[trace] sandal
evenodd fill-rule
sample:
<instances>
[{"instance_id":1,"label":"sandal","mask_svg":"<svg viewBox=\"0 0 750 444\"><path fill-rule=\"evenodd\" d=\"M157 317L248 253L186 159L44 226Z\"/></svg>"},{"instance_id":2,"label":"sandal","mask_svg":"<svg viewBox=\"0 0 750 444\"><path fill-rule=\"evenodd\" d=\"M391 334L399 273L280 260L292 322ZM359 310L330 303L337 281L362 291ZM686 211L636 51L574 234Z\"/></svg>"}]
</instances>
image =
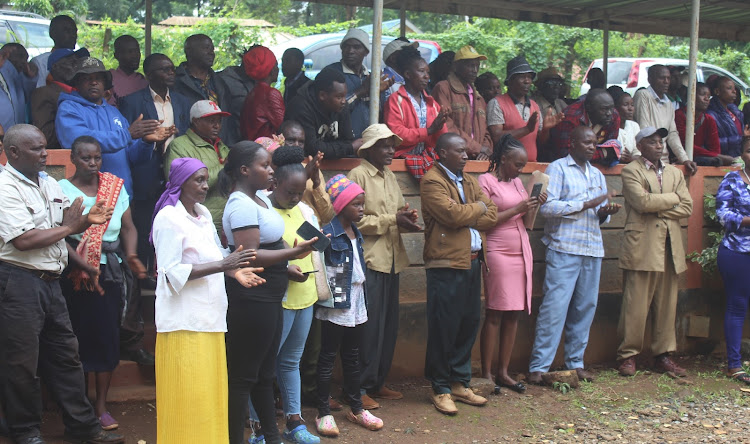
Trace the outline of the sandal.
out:
<instances>
[{"instance_id":1,"label":"sandal","mask_svg":"<svg viewBox=\"0 0 750 444\"><path fill-rule=\"evenodd\" d=\"M730 378L739 382L742 382L748 385L750 385L750 375L746 372L741 370L729 375Z\"/></svg>"}]
</instances>

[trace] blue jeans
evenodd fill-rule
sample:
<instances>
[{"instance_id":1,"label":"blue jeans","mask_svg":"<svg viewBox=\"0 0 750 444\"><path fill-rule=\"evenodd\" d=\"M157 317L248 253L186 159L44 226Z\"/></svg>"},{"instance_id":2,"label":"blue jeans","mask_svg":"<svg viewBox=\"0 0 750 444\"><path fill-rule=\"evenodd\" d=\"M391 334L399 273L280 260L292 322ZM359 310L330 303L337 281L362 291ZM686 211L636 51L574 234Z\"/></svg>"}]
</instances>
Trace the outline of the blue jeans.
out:
<instances>
[{"instance_id":1,"label":"blue jeans","mask_svg":"<svg viewBox=\"0 0 750 444\"><path fill-rule=\"evenodd\" d=\"M601 258L568 254L548 249L546 256L546 274L544 284L544 295L537 319L535 338L529 368L529 372L547 372L552 364L564 329L565 333L565 364L568 369L583 368L583 359L589 336L589 330L595 314L598 298L601 264Z\"/></svg>"},{"instance_id":2,"label":"blue jeans","mask_svg":"<svg viewBox=\"0 0 750 444\"><path fill-rule=\"evenodd\" d=\"M283 321L280 344L276 362L276 369L277 381L281 394L285 416L301 414L301 383L299 365L310 328L313 316L313 305L304 309L297 310L283 309ZM250 401L250 419L258 422L257 415Z\"/></svg>"}]
</instances>

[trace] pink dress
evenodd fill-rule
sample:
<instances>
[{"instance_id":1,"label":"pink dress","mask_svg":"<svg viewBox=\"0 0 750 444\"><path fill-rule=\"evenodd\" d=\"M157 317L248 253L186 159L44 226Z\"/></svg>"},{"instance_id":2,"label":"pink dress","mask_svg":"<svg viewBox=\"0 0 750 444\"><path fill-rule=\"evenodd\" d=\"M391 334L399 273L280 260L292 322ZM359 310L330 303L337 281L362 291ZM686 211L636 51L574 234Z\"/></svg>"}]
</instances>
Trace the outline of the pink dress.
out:
<instances>
[{"instance_id":1,"label":"pink dress","mask_svg":"<svg viewBox=\"0 0 750 444\"><path fill-rule=\"evenodd\" d=\"M486 233L487 269L484 270L485 293L486 309L502 311L531 311L532 269L533 264L531 247L526 229L523 222L523 215L516 215L507 221L496 226ZM500 182L493 173L487 173L480 176L478 180L482 189L497 206L499 213L515 206L529 197L519 177L507 182Z\"/></svg>"}]
</instances>

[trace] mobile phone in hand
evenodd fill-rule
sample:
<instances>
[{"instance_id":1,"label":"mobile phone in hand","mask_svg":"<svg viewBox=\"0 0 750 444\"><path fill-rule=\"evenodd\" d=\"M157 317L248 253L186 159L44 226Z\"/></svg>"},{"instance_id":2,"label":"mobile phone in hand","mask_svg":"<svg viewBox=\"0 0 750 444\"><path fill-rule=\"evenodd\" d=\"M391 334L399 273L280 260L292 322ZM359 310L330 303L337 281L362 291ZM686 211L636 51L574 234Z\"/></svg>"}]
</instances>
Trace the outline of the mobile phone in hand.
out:
<instances>
[{"instance_id":1,"label":"mobile phone in hand","mask_svg":"<svg viewBox=\"0 0 750 444\"><path fill-rule=\"evenodd\" d=\"M305 240L309 240L315 237L318 237L318 240L313 244L312 248L316 251L323 251L327 248L330 243L330 239L324 234L307 221L306 221L297 229L297 234Z\"/></svg>"},{"instance_id":2,"label":"mobile phone in hand","mask_svg":"<svg viewBox=\"0 0 750 444\"><path fill-rule=\"evenodd\" d=\"M538 198L540 195L542 191L543 184L541 183L535 183L530 194L530 198Z\"/></svg>"}]
</instances>

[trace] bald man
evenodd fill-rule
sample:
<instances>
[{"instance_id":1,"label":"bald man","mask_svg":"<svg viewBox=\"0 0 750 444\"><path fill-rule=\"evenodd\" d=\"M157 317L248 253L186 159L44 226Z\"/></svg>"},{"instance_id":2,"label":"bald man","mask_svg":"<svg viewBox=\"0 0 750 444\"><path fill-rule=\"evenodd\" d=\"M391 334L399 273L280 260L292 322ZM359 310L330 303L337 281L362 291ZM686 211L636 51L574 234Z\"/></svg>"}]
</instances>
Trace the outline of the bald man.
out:
<instances>
[{"instance_id":1,"label":"bald man","mask_svg":"<svg viewBox=\"0 0 750 444\"><path fill-rule=\"evenodd\" d=\"M597 138L593 130L587 126L579 126L572 131L569 155L551 163L545 172L549 176L548 199L540 208L540 212L545 218L545 233L542 241L547 246L545 279L543 290L544 294L536 324L536 331L530 364L528 382L538 384L542 382L541 375L549 370L555 356L564 328L565 332L565 364L567 369L576 371L579 379L591 381L594 375L584 369L583 357L588 341L589 331L597 305L601 264L604 251L600 226L620 209L620 204L608 202L613 194L608 193L604 175L590 163L595 151Z\"/></svg>"},{"instance_id":2,"label":"bald man","mask_svg":"<svg viewBox=\"0 0 750 444\"><path fill-rule=\"evenodd\" d=\"M474 176L462 173L468 158L466 141L458 133L445 133L437 140L436 149L440 161L423 176L420 184L422 208L425 225L424 261L426 270L428 334L424 376L430 381L433 391L431 400L436 409L444 414L453 415L458 412L453 400L476 406L484 405L488 401L468 388L471 378L471 353L479 328L481 313L480 289L481 281L480 262L485 255L486 239L484 232L494 227L497 221L497 206L484 194Z\"/></svg>"},{"instance_id":3,"label":"bald man","mask_svg":"<svg viewBox=\"0 0 750 444\"><path fill-rule=\"evenodd\" d=\"M112 216L112 208L105 208L102 201L97 203L87 215L83 215L82 197L70 202L56 181L44 172L47 156L45 139L41 131L30 125L20 124L8 129L4 139L8 161L4 171L0 172L0 202L4 203L0 216L0 397L3 401L10 435L19 444L44 444L40 431L42 402L39 378L44 378L47 387L63 411L66 443L123 443L123 436L103 431L86 394L83 371L78 354L78 343L72 329L65 301L61 292L59 279L68 262L68 253L65 241L66 236L82 232L91 225L104 223Z\"/></svg>"}]
</instances>

